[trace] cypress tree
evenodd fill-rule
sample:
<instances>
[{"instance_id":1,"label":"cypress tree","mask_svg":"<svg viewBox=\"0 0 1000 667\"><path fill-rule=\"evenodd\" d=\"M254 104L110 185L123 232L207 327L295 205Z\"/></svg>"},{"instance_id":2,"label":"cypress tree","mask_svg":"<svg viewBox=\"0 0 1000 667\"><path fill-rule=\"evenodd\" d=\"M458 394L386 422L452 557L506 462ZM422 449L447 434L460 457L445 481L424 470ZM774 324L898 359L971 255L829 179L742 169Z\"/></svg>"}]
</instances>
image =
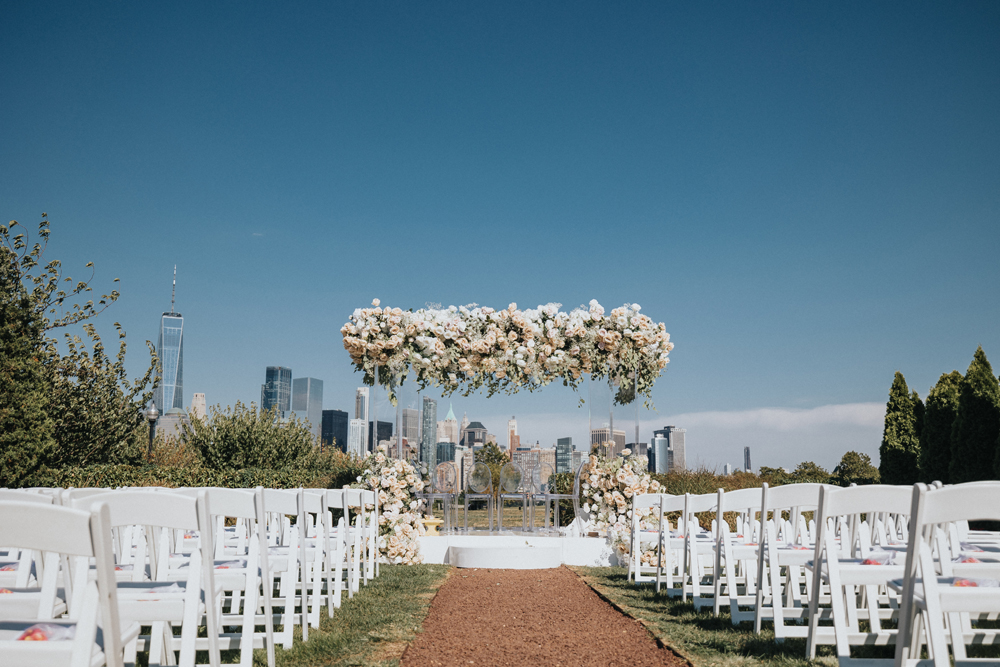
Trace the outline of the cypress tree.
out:
<instances>
[{"instance_id":1,"label":"cypress tree","mask_svg":"<svg viewBox=\"0 0 1000 667\"><path fill-rule=\"evenodd\" d=\"M1000 387L983 350L979 346L961 385L957 413L952 427L951 441L950 484L993 478L998 438L1000 438Z\"/></svg>"},{"instance_id":2,"label":"cypress tree","mask_svg":"<svg viewBox=\"0 0 1000 667\"><path fill-rule=\"evenodd\" d=\"M897 371L890 389L886 412L883 438L880 448L880 460L879 471L882 484L912 484L918 480L917 457L919 450L919 443L917 431L917 418L913 401L919 401L919 396L911 395L902 374Z\"/></svg>"},{"instance_id":3,"label":"cypress tree","mask_svg":"<svg viewBox=\"0 0 1000 667\"><path fill-rule=\"evenodd\" d=\"M962 375L957 370L941 375L937 383L931 390L926 401L923 425L920 436L921 448L919 462L922 482L940 481L944 483L950 483L949 469L951 458L951 434L958 407L960 389L963 381Z\"/></svg>"}]
</instances>

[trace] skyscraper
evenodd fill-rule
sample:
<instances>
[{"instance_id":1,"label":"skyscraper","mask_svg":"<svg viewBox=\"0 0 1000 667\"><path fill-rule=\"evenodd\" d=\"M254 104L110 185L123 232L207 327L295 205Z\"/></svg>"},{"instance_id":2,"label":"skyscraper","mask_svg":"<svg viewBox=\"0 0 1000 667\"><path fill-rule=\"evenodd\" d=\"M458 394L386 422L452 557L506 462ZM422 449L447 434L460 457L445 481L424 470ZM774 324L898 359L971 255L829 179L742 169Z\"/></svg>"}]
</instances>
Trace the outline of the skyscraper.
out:
<instances>
[{"instance_id":1,"label":"skyscraper","mask_svg":"<svg viewBox=\"0 0 1000 667\"><path fill-rule=\"evenodd\" d=\"M365 438L367 430L367 424L364 420L358 419L351 419L349 425L349 430L347 444L347 453L360 458L364 456L365 450Z\"/></svg>"},{"instance_id":2,"label":"skyscraper","mask_svg":"<svg viewBox=\"0 0 1000 667\"><path fill-rule=\"evenodd\" d=\"M422 401L421 436L421 441L420 452L421 462L427 465L429 470L433 470L436 463L437 424L436 415L436 401L430 397L424 396Z\"/></svg>"},{"instance_id":3,"label":"skyscraper","mask_svg":"<svg viewBox=\"0 0 1000 667\"><path fill-rule=\"evenodd\" d=\"M573 446L571 437L566 437L557 439L556 448L556 458L555 469L557 473L570 472L575 472L572 468L572 456Z\"/></svg>"},{"instance_id":4,"label":"skyscraper","mask_svg":"<svg viewBox=\"0 0 1000 667\"><path fill-rule=\"evenodd\" d=\"M515 416L513 416L508 422L507 433L508 431L507 445L508 451L513 452L519 444L517 425ZM518 442L514 442L517 438Z\"/></svg>"},{"instance_id":5,"label":"skyscraper","mask_svg":"<svg viewBox=\"0 0 1000 667\"><path fill-rule=\"evenodd\" d=\"M348 446L348 434L349 416L346 411L338 410L322 410L322 417L321 442L324 447L329 447L334 446L347 454Z\"/></svg>"},{"instance_id":6,"label":"skyscraper","mask_svg":"<svg viewBox=\"0 0 1000 667\"><path fill-rule=\"evenodd\" d=\"M369 420L369 400L370 392L368 387L361 387L356 390L355 414L353 418L365 420L366 424Z\"/></svg>"},{"instance_id":7,"label":"skyscraper","mask_svg":"<svg viewBox=\"0 0 1000 667\"><path fill-rule=\"evenodd\" d=\"M190 416L204 419L207 413L207 407L205 393L194 393L193 396L190 412Z\"/></svg>"},{"instance_id":8,"label":"skyscraper","mask_svg":"<svg viewBox=\"0 0 1000 667\"><path fill-rule=\"evenodd\" d=\"M654 434L650 448L648 471L654 473L664 474L670 471L672 460L672 454L669 447L669 440L666 436Z\"/></svg>"},{"instance_id":9,"label":"skyscraper","mask_svg":"<svg viewBox=\"0 0 1000 667\"><path fill-rule=\"evenodd\" d=\"M310 423L310 428L315 440L319 440L322 424L323 382L317 378L295 378L292 383L292 409L298 418L306 418Z\"/></svg>"},{"instance_id":10,"label":"skyscraper","mask_svg":"<svg viewBox=\"0 0 1000 667\"><path fill-rule=\"evenodd\" d=\"M376 446L380 443L391 440L393 433L393 423L385 421L379 420L377 424L377 433L374 422L369 422L368 445L368 451L375 451ZM373 442L373 437L376 438Z\"/></svg>"},{"instance_id":11,"label":"skyscraper","mask_svg":"<svg viewBox=\"0 0 1000 667\"><path fill-rule=\"evenodd\" d=\"M669 459L669 464L667 472L686 469L686 451L685 440L686 430L668 425L662 429L654 431L654 443L657 437L661 437L667 439L667 448ZM659 457L660 453L659 449L654 445L657 457ZM656 466L660 468L659 458Z\"/></svg>"},{"instance_id":12,"label":"skyscraper","mask_svg":"<svg viewBox=\"0 0 1000 667\"><path fill-rule=\"evenodd\" d=\"M413 448L419 449L420 439L420 430L419 411L414 408L403 408L401 412L401 423L402 437L406 439L407 445Z\"/></svg>"},{"instance_id":13,"label":"skyscraper","mask_svg":"<svg viewBox=\"0 0 1000 667\"><path fill-rule=\"evenodd\" d=\"M437 441L442 442L448 442L457 444L459 440L459 425L454 413L451 403L445 419L438 423Z\"/></svg>"},{"instance_id":14,"label":"skyscraper","mask_svg":"<svg viewBox=\"0 0 1000 667\"><path fill-rule=\"evenodd\" d=\"M154 400L160 412L165 413L172 408L184 409L183 394L183 331L184 321L181 314L175 312L176 270L175 264L170 312L164 312L161 317L157 350L162 367L161 381L154 392Z\"/></svg>"},{"instance_id":15,"label":"skyscraper","mask_svg":"<svg viewBox=\"0 0 1000 667\"><path fill-rule=\"evenodd\" d=\"M287 412L291 410L291 397L292 369L278 366L267 366L265 383L262 387L261 406L262 411L275 409L279 412Z\"/></svg>"},{"instance_id":16,"label":"skyscraper","mask_svg":"<svg viewBox=\"0 0 1000 667\"><path fill-rule=\"evenodd\" d=\"M744 450L744 468L745 472L752 473L753 471L750 454L750 447L746 446Z\"/></svg>"},{"instance_id":17,"label":"skyscraper","mask_svg":"<svg viewBox=\"0 0 1000 667\"><path fill-rule=\"evenodd\" d=\"M613 438L608 425L603 426L605 427L599 428L591 429L590 435L591 441L591 450L596 445L600 446L599 452L603 455L608 456L618 456L626 447L624 430L614 429Z\"/></svg>"}]
</instances>

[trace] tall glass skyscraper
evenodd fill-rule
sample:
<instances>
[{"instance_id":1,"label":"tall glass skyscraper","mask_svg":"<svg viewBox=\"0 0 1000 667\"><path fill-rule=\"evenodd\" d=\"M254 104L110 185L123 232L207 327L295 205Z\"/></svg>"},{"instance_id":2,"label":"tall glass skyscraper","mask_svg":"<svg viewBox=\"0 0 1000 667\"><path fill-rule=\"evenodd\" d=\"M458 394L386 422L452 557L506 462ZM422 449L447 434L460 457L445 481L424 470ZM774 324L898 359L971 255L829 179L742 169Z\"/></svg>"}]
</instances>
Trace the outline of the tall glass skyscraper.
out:
<instances>
[{"instance_id":1,"label":"tall glass skyscraper","mask_svg":"<svg viewBox=\"0 0 1000 667\"><path fill-rule=\"evenodd\" d=\"M262 387L261 404L261 410L266 411L274 408L281 412L287 412L291 410L291 396L292 372L291 368L268 366L266 370L266 378L265 383Z\"/></svg>"},{"instance_id":2,"label":"tall glass skyscraper","mask_svg":"<svg viewBox=\"0 0 1000 667\"><path fill-rule=\"evenodd\" d=\"M422 421L420 455L421 462L427 464L429 472L433 470L437 462L436 452L437 436L437 404L435 400L424 395L422 405Z\"/></svg>"},{"instance_id":3,"label":"tall glass skyscraper","mask_svg":"<svg viewBox=\"0 0 1000 667\"><path fill-rule=\"evenodd\" d=\"M158 339L157 350L162 370L161 382L154 392L154 400L159 411L163 413L172 408L183 409L183 317L174 311L174 302L176 282L176 267L175 265L171 304L171 311L162 313Z\"/></svg>"},{"instance_id":4,"label":"tall glass skyscraper","mask_svg":"<svg viewBox=\"0 0 1000 667\"><path fill-rule=\"evenodd\" d=\"M316 378L297 378L292 381L292 408L297 417L308 419L314 439L319 439L322 422L323 382Z\"/></svg>"}]
</instances>

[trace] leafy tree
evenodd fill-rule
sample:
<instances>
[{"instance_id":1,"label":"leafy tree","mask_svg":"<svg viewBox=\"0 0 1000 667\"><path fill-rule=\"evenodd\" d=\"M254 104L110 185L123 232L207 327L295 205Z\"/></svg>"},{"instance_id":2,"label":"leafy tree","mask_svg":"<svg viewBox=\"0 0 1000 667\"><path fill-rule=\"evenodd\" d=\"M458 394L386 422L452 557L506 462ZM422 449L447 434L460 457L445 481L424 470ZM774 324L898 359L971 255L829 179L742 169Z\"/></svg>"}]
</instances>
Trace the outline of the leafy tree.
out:
<instances>
[{"instance_id":1,"label":"leafy tree","mask_svg":"<svg viewBox=\"0 0 1000 667\"><path fill-rule=\"evenodd\" d=\"M474 461L477 463L481 462L486 464L490 470L492 478L493 493L494 499L499 495L499 487L500 471L505 464L511 462L508 454L501 450L495 442L490 442L474 452Z\"/></svg>"},{"instance_id":2,"label":"leafy tree","mask_svg":"<svg viewBox=\"0 0 1000 667\"><path fill-rule=\"evenodd\" d=\"M181 436L183 442L198 452L207 467L218 469L261 468L286 469L297 465L312 452L314 442L307 422L294 418L285 422L277 421L275 410L259 411L254 402L248 407L238 401L235 406L222 411L219 406L211 406L209 415L204 418L191 417L189 425L185 423Z\"/></svg>"},{"instance_id":3,"label":"leafy tree","mask_svg":"<svg viewBox=\"0 0 1000 667\"><path fill-rule=\"evenodd\" d=\"M784 468L773 468L765 466L760 466L758 470L758 474L762 481L766 482L771 486L776 486L791 483L791 479L790 474Z\"/></svg>"},{"instance_id":4,"label":"leafy tree","mask_svg":"<svg viewBox=\"0 0 1000 667\"><path fill-rule=\"evenodd\" d=\"M120 296L116 290L102 296L97 303L78 301L91 292L90 281L76 281L64 275L58 259L42 264L50 233L45 213L38 227L38 241L30 246L24 228L15 221L0 227L0 307L3 311L3 348L0 364L4 387L0 392L0 414L4 464L2 483L18 487L27 474L43 465L134 461L136 429L142 419L139 413L152 394L157 357L151 352L151 366L144 377L130 384L124 372L124 333L116 322L122 346L116 363L109 360L93 327L82 325L94 349L89 354L80 338L67 334L68 355L60 355L56 341L47 334L53 330L79 324L101 313Z\"/></svg>"},{"instance_id":5,"label":"leafy tree","mask_svg":"<svg viewBox=\"0 0 1000 667\"><path fill-rule=\"evenodd\" d=\"M953 484L992 478L994 474L994 465L1000 433L1000 387L983 350L979 346L960 387L958 407L951 434L951 458L949 470L949 482Z\"/></svg>"},{"instance_id":6,"label":"leafy tree","mask_svg":"<svg viewBox=\"0 0 1000 667\"><path fill-rule=\"evenodd\" d=\"M50 377L45 365L45 352L43 343L44 319L31 305L30 296L22 284L17 254L8 244L8 228L0 226L0 236L4 240L0 245L0 453L0 487L19 486L22 479L39 469L48 459L54 445L52 420L47 409L50 386Z\"/></svg>"},{"instance_id":7,"label":"leafy tree","mask_svg":"<svg viewBox=\"0 0 1000 667\"><path fill-rule=\"evenodd\" d=\"M799 464L790 476L790 483L829 483L831 478L830 473L820 466L811 461L807 461Z\"/></svg>"},{"instance_id":8,"label":"leafy tree","mask_svg":"<svg viewBox=\"0 0 1000 667\"><path fill-rule=\"evenodd\" d=\"M883 437L879 452L880 458L879 472L882 483L889 484L912 484L918 480L917 458L919 451L919 435L917 431L917 416L914 402L920 399L915 393L911 395L902 374L897 371L890 389L886 412Z\"/></svg>"},{"instance_id":9,"label":"leafy tree","mask_svg":"<svg viewBox=\"0 0 1000 667\"><path fill-rule=\"evenodd\" d=\"M858 485L877 484L880 480L879 470L872 465L870 456L853 451L847 451L838 465L834 468L832 481L840 486L847 487L853 483Z\"/></svg>"},{"instance_id":10,"label":"leafy tree","mask_svg":"<svg viewBox=\"0 0 1000 667\"><path fill-rule=\"evenodd\" d=\"M957 370L950 373L941 375L937 383L930 391L926 401L924 418L920 436L920 451L919 464L921 480L929 483L935 481L949 483L950 479L949 470L951 458L951 434L958 407L959 396L963 377Z\"/></svg>"}]
</instances>

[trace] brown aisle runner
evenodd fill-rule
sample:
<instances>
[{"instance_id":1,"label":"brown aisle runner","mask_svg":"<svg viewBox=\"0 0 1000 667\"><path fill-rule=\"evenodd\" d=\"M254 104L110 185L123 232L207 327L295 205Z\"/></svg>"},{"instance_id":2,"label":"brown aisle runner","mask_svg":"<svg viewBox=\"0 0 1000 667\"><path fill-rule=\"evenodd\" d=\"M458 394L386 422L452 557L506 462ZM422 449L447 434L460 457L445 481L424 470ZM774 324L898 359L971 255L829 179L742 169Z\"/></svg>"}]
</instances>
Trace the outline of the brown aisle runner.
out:
<instances>
[{"instance_id":1,"label":"brown aisle runner","mask_svg":"<svg viewBox=\"0 0 1000 667\"><path fill-rule=\"evenodd\" d=\"M491 570L455 569L434 599L422 631L406 650L401 661L402 667L425 667L483 665L580 665L636 667L656 665L684 666L688 664L671 651L660 648L642 625L614 609L567 568L545 570Z\"/></svg>"}]
</instances>

